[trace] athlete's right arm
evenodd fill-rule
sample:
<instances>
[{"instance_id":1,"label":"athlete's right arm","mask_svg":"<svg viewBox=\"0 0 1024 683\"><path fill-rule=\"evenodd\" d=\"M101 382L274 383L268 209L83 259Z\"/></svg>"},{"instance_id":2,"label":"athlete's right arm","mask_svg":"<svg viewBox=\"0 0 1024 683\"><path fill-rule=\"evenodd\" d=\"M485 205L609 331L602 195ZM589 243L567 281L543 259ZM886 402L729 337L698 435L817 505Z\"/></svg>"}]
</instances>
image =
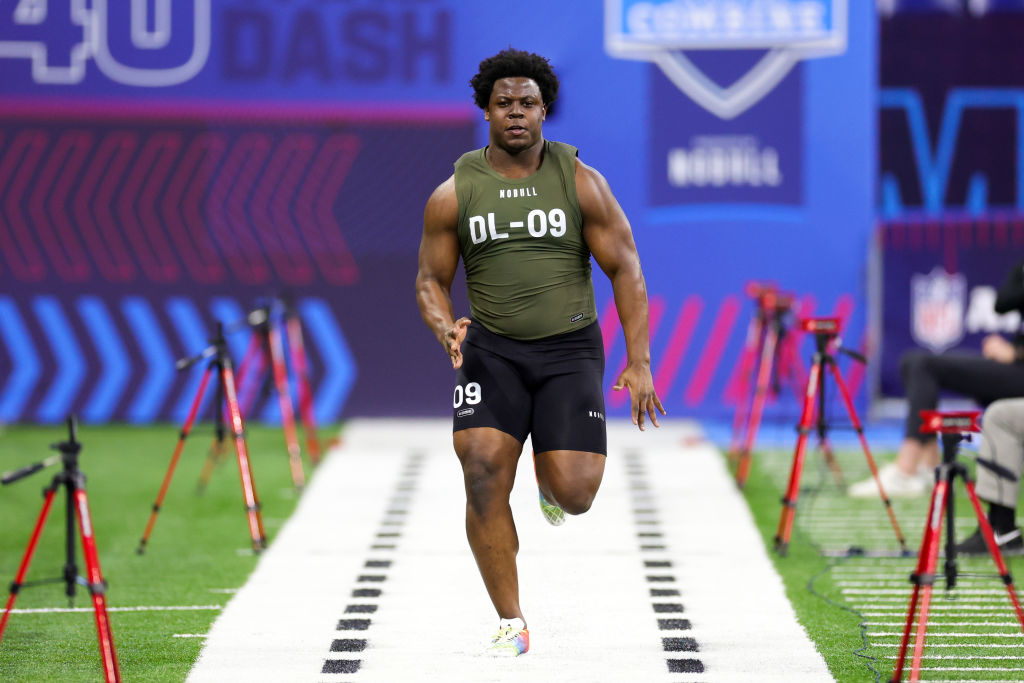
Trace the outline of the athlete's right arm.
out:
<instances>
[{"instance_id":1,"label":"athlete's right arm","mask_svg":"<svg viewBox=\"0 0 1024 683\"><path fill-rule=\"evenodd\" d=\"M465 337L470 320L465 317L455 320L450 293L451 286L457 267L460 253L457 232L458 206L453 175L434 190L426 205L420 249L416 289L417 300L423 319L450 357L454 368L459 368L462 363L461 344Z\"/></svg>"}]
</instances>

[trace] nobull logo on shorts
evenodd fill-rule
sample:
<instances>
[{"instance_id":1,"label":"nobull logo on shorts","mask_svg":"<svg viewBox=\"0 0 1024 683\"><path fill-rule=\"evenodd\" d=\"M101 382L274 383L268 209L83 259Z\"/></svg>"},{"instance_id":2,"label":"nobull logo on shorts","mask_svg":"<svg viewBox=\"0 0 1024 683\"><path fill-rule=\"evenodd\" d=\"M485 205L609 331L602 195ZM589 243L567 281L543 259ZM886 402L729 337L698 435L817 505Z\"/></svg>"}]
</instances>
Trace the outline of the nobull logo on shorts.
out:
<instances>
[{"instance_id":1,"label":"nobull logo on shorts","mask_svg":"<svg viewBox=\"0 0 1024 683\"><path fill-rule=\"evenodd\" d=\"M966 299L966 278L961 274L949 274L941 267L937 266L928 275L914 274L911 281L911 331L913 339L919 344L937 353L941 352L955 345L964 337L964 318Z\"/></svg>"},{"instance_id":2,"label":"nobull logo on shorts","mask_svg":"<svg viewBox=\"0 0 1024 683\"><path fill-rule=\"evenodd\" d=\"M657 65L677 87L705 109L722 119L734 118L756 103L775 87L800 60L843 53L847 42L847 0L605 0L605 50L613 57L649 61ZM707 76L686 56L685 50L768 50L752 63L748 71L730 85L722 87Z\"/></svg>"}]
</instances>

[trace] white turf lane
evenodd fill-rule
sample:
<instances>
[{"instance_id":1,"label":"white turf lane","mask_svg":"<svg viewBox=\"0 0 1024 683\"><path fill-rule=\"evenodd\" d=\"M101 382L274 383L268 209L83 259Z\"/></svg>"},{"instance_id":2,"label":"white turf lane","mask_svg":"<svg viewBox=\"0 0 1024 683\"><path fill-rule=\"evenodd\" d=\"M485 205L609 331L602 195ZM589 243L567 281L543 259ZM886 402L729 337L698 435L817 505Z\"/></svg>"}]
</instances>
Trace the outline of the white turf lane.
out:
<instances>
[{"instance_id":1,"label":"white turf lane","mask_svg":"<svg viewBox=\"0 0 1024 683\"><path fill-rule=\"evenodd\" d=\"M629 424L609 424L609 460L600 493L591 511L555 529L545 523L538 509L529 445L524 448L512 501L521 543L519 558L521 600L531 631L531 652L513 660L492 659L481 654L497 623L464 536L464 497L459 466L452 450L449 421L361 420L347 426L341 446L323 461L295 512L211 630L188 680L196 683L229 681L498 682L743 681L831 681L826 665L796 621L744 503L714 448L701 440L694 424L674 420L642 434ZM678 645L695 639L698 651L664 651L663 637ZM679 591L677 596L651 597L651 589ZM679 630L659 630L659 619L669 618ZM337 630L364 620L365 630ZM647 576L673 577L674 581L651 583ZM666 546L640 551L640 544ZM638 538L638 532L663 536ZM349 673L324 673L326 667Z\"/></svg>"}]
</instances>

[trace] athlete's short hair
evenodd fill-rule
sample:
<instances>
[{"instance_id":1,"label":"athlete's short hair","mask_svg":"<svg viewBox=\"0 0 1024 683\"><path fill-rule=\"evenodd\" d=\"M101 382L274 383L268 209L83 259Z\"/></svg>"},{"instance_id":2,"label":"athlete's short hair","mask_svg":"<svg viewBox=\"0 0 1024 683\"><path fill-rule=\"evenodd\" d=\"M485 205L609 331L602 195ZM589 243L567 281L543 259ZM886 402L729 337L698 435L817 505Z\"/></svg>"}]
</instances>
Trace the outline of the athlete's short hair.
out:
<instances>
[{"instance_id":1,"label":"athlete's short hair","mask_svg":"<svg viewBox=\"0 0 1024 683\"><path fill-rule=\"evenodd\" d=\"M486 111L495 82L503 78L518 77L530 78L538 84L544 104L550 114L551 106L557 98L559 82L548 60L539 55L510 47L480 62L478 72L469 82L474 91L474 99L477 106Z\"/></svg>"}]
</instances>

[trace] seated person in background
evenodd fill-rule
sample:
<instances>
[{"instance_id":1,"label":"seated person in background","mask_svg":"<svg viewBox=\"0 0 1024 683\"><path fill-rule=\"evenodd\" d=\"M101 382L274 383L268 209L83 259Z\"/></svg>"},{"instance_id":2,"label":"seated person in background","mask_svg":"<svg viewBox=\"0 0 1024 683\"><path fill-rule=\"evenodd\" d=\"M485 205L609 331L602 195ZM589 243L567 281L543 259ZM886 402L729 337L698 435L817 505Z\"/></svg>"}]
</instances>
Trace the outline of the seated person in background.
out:
<instances>
[{"instance_id":1,"label":"seated person in background","mask_svg":"<svg viewBox=\"0 0 1024 683\"><path fill-rule=\"evenodd\" d=\"M1024 467L1024 398L998 400L991 404L983 414L981 439L976 472L976 493L980 499L989 503L988 519L993 528L996 542L1004 554L1024 554L1024 539L1015 521L1020 478ZM979 527L971 536L956 545L956 553L967 555L987 555L988 551ZM1009 472L1000 473L986 466L986 462L994 463ZM1005 474L1013 474L1013 479L1008 478Z\"/></svg>"},{"instance_id":2,"label":"seated person in background","mask_svg":"<svg viewBox=\"0 0 1024 683\"><path fill-rule=\"evenodd\" d=\"M933 470L940 460L935 434L920 434L920 411L937 409L940 390L948 390L969 397L984 406L1003 398L1024 397L1024 333L1019 332L1012 342L996 334L989 335L983 340L981 357L972 352L952 351L939 355L919 350L909 351L901 358L900 371L908 402L905 436L899 448L896 461L881 468L878 475L888 496L916 496L927 492L934 479ZM1004 314L1016 310L1024 312L1024 259L1011 271L996 295L995 311ZM848 494L853 497L873 497L879 494L873 477L849 486Z\"/></svg>"}]
</instances>

